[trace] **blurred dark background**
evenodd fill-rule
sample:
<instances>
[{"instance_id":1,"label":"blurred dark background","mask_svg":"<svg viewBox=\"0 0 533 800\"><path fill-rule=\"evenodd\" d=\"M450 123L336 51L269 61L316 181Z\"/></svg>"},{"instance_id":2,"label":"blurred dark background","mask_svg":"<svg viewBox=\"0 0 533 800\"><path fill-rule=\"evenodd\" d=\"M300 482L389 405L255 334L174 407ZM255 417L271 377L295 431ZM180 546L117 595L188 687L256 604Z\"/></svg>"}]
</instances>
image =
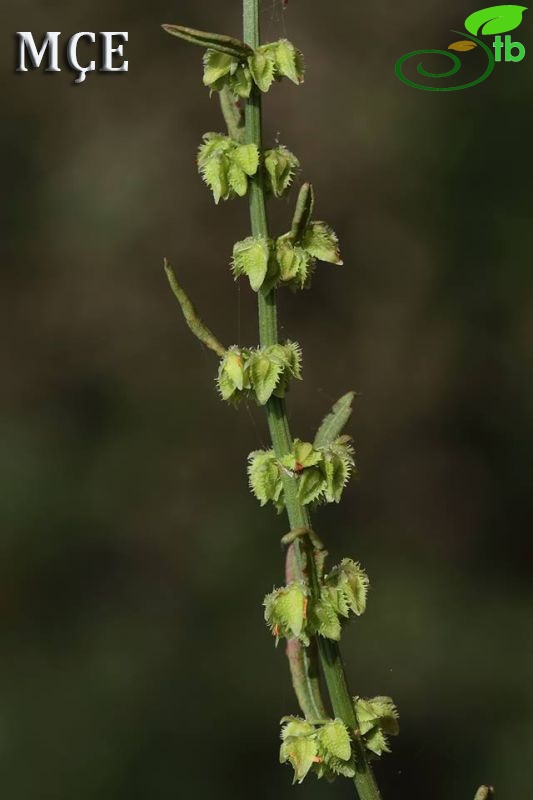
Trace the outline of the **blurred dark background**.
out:
<instances>
[{"instance_id":1,"label":"blurred dark background","mask_svg":"<svg viewBox=\"0 0 533 800\"><path fill-rule=\"evenodd\" d=\"M262 621L262 595L282 580L281 538L287 523L257 505L246 489L245 454L269 442L260 408L236 412L220 403L214 390L216 362L188 333L162 275L162 257L168 256L208 322L224 342L256 343L255 301L246 285L236 286L227 268L233 242L248 234L247 204L240 200L215 208L195 169L195 151L204 131L222 129L217 103L201 86L201 52L162 33L158 24L169 21L240 35L240 1L4 0L1 13L1 279L0 620L0 784L9 800L165 800L172 797L352 798L349 781L290 788L290 770L277 764L279 717L295 710L282 647L275 651ZM457 93L420 92L403 85L394 75L395 60L412 49L447 46L467 15L481 6L470 2L337 2L264 0L263 37L290 36L305 52L308 68L305 86L280 85L266 98L266 138L294 149L318 193L318 216L333 223L343 242L344 268L320 265L310 293L279 296L284 334L302 342L306 379L289 396L293 430L308 439L334 399L352 387L360 393L350 428L356 443L361 480L349 487L342 506L320 510L316 523L334 559L348 554L366 565L373 587L366 616L346 630L343 647L353 692L391 694L401 709L402 734L377 769L386 799L471 800L478 782L493 782L502 800L530 797L533 735L531 534L533 454L533 299L532 230L533 50L518 64L500 64L482 85ZM73 87L71 72L14 74L15 32L128 31L128 75L89 74L84 85ZM294 197L272 208L273 230L285 231ZM530 47L532 22L527 11L515 37Z\"/></svg>"}]
</instances>

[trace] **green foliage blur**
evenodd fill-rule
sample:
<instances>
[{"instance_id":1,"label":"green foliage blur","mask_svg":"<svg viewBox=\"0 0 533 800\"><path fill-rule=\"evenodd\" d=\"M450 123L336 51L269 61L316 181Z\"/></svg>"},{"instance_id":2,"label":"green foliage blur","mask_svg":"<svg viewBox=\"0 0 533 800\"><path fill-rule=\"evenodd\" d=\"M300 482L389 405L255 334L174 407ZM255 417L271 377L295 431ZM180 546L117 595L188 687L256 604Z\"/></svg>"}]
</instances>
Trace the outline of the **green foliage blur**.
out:
<instances>
[{"instance_id":1,"label":"green foliage blur","mask_svg":"<svg viewBox=\"0 0 533 800\"><path fill-rule=\"evenodd\" d=\"M261 510L246 488L246 454L269 444L261 408L227 408L215 396L216 360L190 336L163 276L162 259L167 255L209 325L225 344L256 345L255 301L246 283L235 284L228 268L234 242L249 235L246 201L215 206L196 172L195 153L205 130L222 130L217 103L201 85L201 52L162 33L160 22L179 23L240 35L240 1L6 0L2 6L0 417L0 786L8 800L162 800L169 798L352 798L350 781L290 787L291 769L278 765L279 717L296 712L282 647L276 651L262 619L262 597L284 578L280 540L288 526L270 509ZM411 90L393 75L396 58L419 47L445 47L475 5L464 2L349 3L308 0L264 0L264 37L290 36L305 53L308 67L305 86L279 85L266 98L266 145L279 141L295 152L317 192L317 214L339 232L345 267L320 265L310 292L280 295L282 334L303 344L304 380L289 393L293 433L307 441L334 400L351 388L359 393L351 423L361 480L346 490L342 505L319 510L315 524L335 560L346 555L362 562L372 580L367 613L344 631L343 650L354 694L391 694L401 712L401 735L377 769L386 799L470 800L479 782L494 783L502 799L531 797L530 761L533 737L533 664L531 546L533 447L533 300L532 229L533 49L520 64L499 64L488 81L468 91L444 94ZM72 86L72 75L14 74L14 32L129 30L126 75L89 74L83 86ZM295 193L271 204L273 232L286 231ZM530 48L533 22L527 11L518 38Z\"/></svg>"}]
</instances>

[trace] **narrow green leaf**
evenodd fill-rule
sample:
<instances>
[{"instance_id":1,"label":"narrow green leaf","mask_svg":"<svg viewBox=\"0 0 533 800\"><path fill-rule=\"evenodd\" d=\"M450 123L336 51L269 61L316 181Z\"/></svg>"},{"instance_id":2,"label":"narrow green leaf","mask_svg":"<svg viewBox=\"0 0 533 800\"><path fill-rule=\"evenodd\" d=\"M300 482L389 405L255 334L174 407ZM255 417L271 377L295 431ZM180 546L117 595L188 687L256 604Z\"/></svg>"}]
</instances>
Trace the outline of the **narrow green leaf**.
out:
<instances>
[{"instance_id":1,"label":"narrow green leaf","mask_svg":"<svg viewBox=\"0 0 533 800\"><path fill-rule=\"evenodd\" d=\"M316 448L329 446L341 433L348 421L352 413L352 406L355 396L355 392L351 391L342 396L334 405L331 412L325 417L314 439L314 447Z\"/></svg>"},{"instance_id":2,"label":"narrow green leaf","mask_svg":"<svg viewBox=\"0 0 533 800\"><path fill-rule=\"evenodd\" d=\"M226 349L203 322L200 318L195 307L178 281L174 272L167 259L164 259L164 269L171 288L179 304L187 325L193 334L206 346L222 357L226 354Z\"/></svg>"},{"instance_id":3,"label":"narrow green leaf","mask_svg":"<svg viewBox=\"0 0 533 800\"><path fill-rule=\"evenodd\" d=\"M310 223L314 209L315 199L313 186L309 183L304 183L300 190L297 201L291 227L291 234L295 243L298 243L304 235Z\"/></svg>"},{"instance_id":4,"label":"narrow green leaf","mask_svg":"<svg viewBox=\"0 0 533 800\"><path fill-rule=\"evenodd\" d=\"M241 41L229 36L198 30L184 26L169 24L163 24L162 27L166 32L193 44L221 52L241 59L246 58L253 53L253 49Z\"/></svg>"}]
</instances>

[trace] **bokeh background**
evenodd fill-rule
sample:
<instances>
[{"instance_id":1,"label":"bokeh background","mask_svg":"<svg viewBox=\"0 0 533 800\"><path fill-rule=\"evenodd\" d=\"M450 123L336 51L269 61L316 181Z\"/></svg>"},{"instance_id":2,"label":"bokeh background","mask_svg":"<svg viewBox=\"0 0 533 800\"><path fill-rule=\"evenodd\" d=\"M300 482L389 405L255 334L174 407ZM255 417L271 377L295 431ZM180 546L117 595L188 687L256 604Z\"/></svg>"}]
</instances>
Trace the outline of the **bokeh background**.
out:
<instances>
[{"instance_id":1,"label":"bokeh background","mask_svg":"<svg viewBox=\"0 0 533 800\"><path fill-rule=\"evenodd\" d=\"M245 472L246 453L269 442L261 410L225 408L214 393L215 360L189 335L162 275L162 257L169 256L205 318L224 342L256 343L255 306L250 290L233 282L228 267L232 244L249 231L245 201L215 207L195 170L195 151L203 131L222 129L217 104L201 86L201 52L163 34L158 24L169 21L240 35L240 1L4 0L2 7L1 212L0 685L0 785L9 800L161 800L169 798L351 798L349 781L290 788L290 770L277 764L279 717L295 710L282 647L275 651L262 622L262 595L283 579L280 538L287 524L249 496ZM280 85L266 98L266 142L280 141L296 151L318 194L318 215L334 224L343 244L344 268L320 265L310 293L279 296L284 334L302 342L306 380L290 392L291 423L297 435L308 439L333 401L351 387L360 393L351 423L361 475L340 506L319 511L316 524L334 559L348 554L366 565L373 587L366 616L344 632L344 654L354 694L392 694L401 709L402 734L377 769L386 799L471 800L479 782L494 782L501 800L532 796L533 662L531 555L533 447L533 301L532 228L533 52L518 64L500 64L485 84L457 93L420 92L397 81L393 67L399 55L423 47L446 47L476 3L427 1L355 3L312 0L264 0L262 15L265 39L287 35L303 49L309 66L305 86ZM15 32L129 30L128 75L88 75L85 85L73 87L72 75L14 74ZM273 231L284 232L293 197L272 208ZM533 31L528 11L516 35L529 49Z\"/></svg>"}]
</instances>

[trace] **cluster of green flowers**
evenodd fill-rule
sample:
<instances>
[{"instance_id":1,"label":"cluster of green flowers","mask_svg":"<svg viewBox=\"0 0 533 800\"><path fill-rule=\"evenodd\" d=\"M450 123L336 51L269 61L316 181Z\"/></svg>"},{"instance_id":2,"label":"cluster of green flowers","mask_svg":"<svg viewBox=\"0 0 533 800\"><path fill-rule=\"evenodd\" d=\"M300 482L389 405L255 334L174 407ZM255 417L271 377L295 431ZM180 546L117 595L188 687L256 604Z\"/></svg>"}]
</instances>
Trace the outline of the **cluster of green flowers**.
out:
<instances>
[{"instance_id":1,"label":"cluster of green flowers","mask_svg":"<svg viewBox=\"0 0 533 800\"><path fill-rule=\"evenodd\" d=\"M217 383L221 398L237 406L240 400L254 398L260 406L266 404L271 396L284 397L292 378L301 379L301 349L297 343L288 341L284 344L278 344L262 348L241 348L233 346L227 350L220 363Z\"/></svg>"},{"instance_id":2,"label":"cluster of green flowers","mask_svg":"<svg viewBox=\"0 0 533 800\"><path fill-rule=\"evenodd\" d=\"M247 276L254 291L268 291L276 286L284 285L294 289L308 288L317 260L337 265L342 265L339 250L338 239L335 233L324 221L310 221L297 240L291 231L279 237L276 241L260 236L248 238L234 245L232 266L235 277Z\"/></svg>"},{"instance_id":3,"label":"cluster of green flowers","mask_svg":"<svg viewBox=\"0 0 533 800\"><path fill-rule=\"evenodd\" d=\"M280 763L289 762L294 770L294 782L302 783L307 774L312 770L318 778L325 777L331 780L337 775L353 777L355 773L350 737L347 729L341 719L326 720L314 723L297 717L290 716L282 719L280 757Z\"/></svg>"},{"instance_id":4,"label":"cluster of green flowers","mask_svg":"<svg viewBox=\"0 0 533 800\"><path fill-rule=\"evenodd\" d=\"M352 615L359 616L364 613L369 582L366 573L359 564L349 559L344 559L321 580L320 597L311 598L307 585L302 581L294 581L283 587L276 589L264 598L265 618L268 627L278 642L280 638L296 638L305 646L309 646L310 638L314 634L336 641L340 640L342 619L347 619Z\"/></svg>"},{"instance_id":5,"label":"cluster of green flowers","mask_svg":"<svg viewBox=\"0 0 533 800\"><path fill-rule=\"evenodd\" d=\"M395 705L390 697L378 696L370 699L365 699L358 697L353 698L356 716L360 733L367 749L377 756L390 752L387 736L399 734L399 715Z\"/></svg>"},{"instance_id":6,"label":"cluster of green flowers","mask_svg":"<svg viewBox=\"0 0 533 800\"><path fill-rule=\"evenodd\" d=\"M261 236L251 236L234 244L232 266L235 277L247 276L254 291L268 291L276 286L284 285L294 289L308 288L317 260L337 265L342 265L337 234L323 221L310 220L310 213L301 225L274 240ZM260 167L260 157L257 147L252 144L240 144L227 135L210 132L205 134L198 155L198 168L204 181L212 191L216 203L238 196L244 196L248 190L249 179L255 175ZM299 163L295 156L283 146L264 152L263 163L267 189L279 198L289 189ZM309 190L307 183L304 192Z\"/></svg>"},{"instance_id":7,"label":"cluster of green flowers","mask_svg":"<svg viewBox=\"0 0 533 800\"><path fill-rule=\"evenodd\" d=\"M350 734L341 719L332 719L316 721L305 720L297 717L289 716L281 720L281 732L280 763L290 763L294 771L294 782L301 783L312 770L318 778L334 779L338 775L353 777L355 773L355 765ZM366 748L373 754L378 756L389 751L387 736L399 734L398 712L391 698L380 696L369 699L353 698L354 709L359 728L358 732Z\"/></svg>"},{"instance_id":8,"label":"cluster of green flowers","mask_svg":"<svg viewBox=\"0 0 533 800\"><path fill-rule=\"evenodd\" d=\"M220 91L226 87L238 98L249 98L253 81L262 92L267 92L275 80L280 80L285 77L297 85L303 82L305 70L302 53L289 41L284 39L263 45L254 50L246 48L239 54L230 54L208 48L204 56L204 68L203 83L212 91Z\"/></svg>"},{"instance_id":9,"label":"cluster of green flowers","mask_svg":"<svg viewBox=\"0 0 533 800\"><path fill-rule=\"evenodd\" d=\"M256 174L260 163L259 151L255 144L243 144L222 133L209 132L203 135L203 141L199 148L197 161L200 175L212 192L216 203L239 196L244 197L248 190L248 179ZM289 190L299 165L298 159L283 144L264 152L262 159L265 170L265 187L268 192L280 198Z\"/></svg>"},{"instance_id":10,"label":"cluster of green flowers","mask_svg":"<svg viewBox=\"0 0 533 800\"><path fill-rule=\"evenodd\" d=\"M279 513L285 508L283 492L283 473L292 477L298 481L297 489L299 501L302 505L339 502L344 488L355 466L350 436L340 436L325 447L315 447L310 443L295 438L291 452L280 459L276 458L273 450L261 450L252 452L249 456L248 472L250 487L262 506L272 501Z\"/></svg>"},{"instance_id":11,"label":"cluster of green flowers","mask_svg":"<svg viewBox=\"0 0 533 800\"><path fill-rule=\"evenodd\" d=\"M226 200L236 196L245 196L248 190L248 179L256 174L259 166L259 155L258 148L253 144L240 144L228 136L213 132L209 132L203 135L203 143L199 149L197 162L200 174L213 193L214 199L217 204L221 199Z\"/></svg>"}]
</instances>

